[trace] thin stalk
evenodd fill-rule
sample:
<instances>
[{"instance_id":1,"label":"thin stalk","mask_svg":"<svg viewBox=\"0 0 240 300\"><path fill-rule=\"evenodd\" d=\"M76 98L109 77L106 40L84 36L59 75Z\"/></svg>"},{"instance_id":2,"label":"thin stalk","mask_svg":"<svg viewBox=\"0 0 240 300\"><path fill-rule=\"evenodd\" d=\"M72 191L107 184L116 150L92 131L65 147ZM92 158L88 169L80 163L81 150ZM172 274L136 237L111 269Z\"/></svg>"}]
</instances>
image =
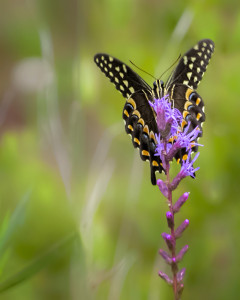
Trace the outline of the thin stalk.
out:
<instances>
[{"instance_id":1,"label":"thin stalk","mask_svg":"<svg viewBox=\"0 0 240 300\"><path fill-rule=\"evenodd\" d=\"M171 256L173 260L175 259L176 255L176 245L175 228L175 224L173 207L172 194L171 184L170 171L170 164L165 155L166 171L166 183L168 190L168 203L169 209L172 215L173 219L173 225L171 228L171 234L173 241L173 246L171 250ZM174 298L175 300L179 300L179 296L177 284L177 277L178 267L177 263L173 262L171 266L173 277L173 286ZM165 146L167 143L166 141Z\"/></svg>"}]
</instances>

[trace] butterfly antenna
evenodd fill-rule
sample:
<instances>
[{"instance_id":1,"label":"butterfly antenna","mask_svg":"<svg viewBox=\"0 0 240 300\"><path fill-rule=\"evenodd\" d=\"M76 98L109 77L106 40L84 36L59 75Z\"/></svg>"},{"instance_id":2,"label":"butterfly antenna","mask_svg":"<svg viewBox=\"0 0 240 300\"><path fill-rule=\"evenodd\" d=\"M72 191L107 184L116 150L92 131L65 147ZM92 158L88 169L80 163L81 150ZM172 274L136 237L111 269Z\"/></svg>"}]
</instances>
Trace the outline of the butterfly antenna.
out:
<instances>
[{"instance_id":1,"label":"butterfly antenna","mask_svg":"<svg viewBox=\"0 0 240 300\"><path fill-rule=\"evenodd\" d=\"M155 81L156 79L154 76L143 69L139 67L130 60L129 60L131 64L141 71L152 77Z\"/></svg>"},{"instance_id":2,"label":"butterfly antenna","mask_svg":"<svg viewBox=\"0 0 240 300\"><path fill-rule=\"evenodd\" d=\"M171 66L164 71L158 79L159 79L167 72L180 60L181 56L181 53L176 60L175 60Z\"/></svg>"}]
</instances>

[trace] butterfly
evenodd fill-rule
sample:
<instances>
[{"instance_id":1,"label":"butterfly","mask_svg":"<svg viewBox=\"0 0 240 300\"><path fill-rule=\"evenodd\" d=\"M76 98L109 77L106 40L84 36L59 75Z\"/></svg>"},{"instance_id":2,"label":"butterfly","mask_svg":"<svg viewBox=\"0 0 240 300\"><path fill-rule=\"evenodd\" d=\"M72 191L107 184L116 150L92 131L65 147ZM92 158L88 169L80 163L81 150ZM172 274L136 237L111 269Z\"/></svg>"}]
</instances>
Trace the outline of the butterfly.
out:
<instances>
[{"instance_id":1,"label":"butterfly","mask_svg":"<svg viewBox=\"0 0 240 300\"><path fill-rule=\"evenodd\" d=\"M110 80L121 93L126 100L123 110L123 118L125 122L125 129L127 133L131 135L133 146L139 149L140 156L142 160L149 160L151 172L151 183L156 186L156 171L160 172L164 171L160 157L155 155L156 144L157 144L155 136L158 132L155 114L148 101L154 102L154 99L159 99L168 94L173 107L178 109L182 113L183 119L181 126L183 131L190 121L188 132L192 131L197 125L200 130L198 137L202 136L202 124L205 120L204 104L202 99L196 90L206 70L214 50L214 42L209 39L203 39L183 55L180 59L176 67L171 74L165 83L161 80L157 79L153 84L153 89L135 72L127 65L114 57L103 53L99 53L94 56L94 61L100 69ZM174 156L178 161L182 162L187 151L181 150ZM193 146L192 151L197 151L197 146Z\"/></svg>"}]
</instances>

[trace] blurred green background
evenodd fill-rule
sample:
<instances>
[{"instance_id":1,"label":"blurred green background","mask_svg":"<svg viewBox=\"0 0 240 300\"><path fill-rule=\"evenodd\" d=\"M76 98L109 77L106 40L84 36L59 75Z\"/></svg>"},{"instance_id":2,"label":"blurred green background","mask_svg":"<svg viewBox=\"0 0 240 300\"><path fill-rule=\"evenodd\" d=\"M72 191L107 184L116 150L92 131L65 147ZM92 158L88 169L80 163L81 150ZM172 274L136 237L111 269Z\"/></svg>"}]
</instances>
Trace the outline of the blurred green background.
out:
<instances>
[{"instance_id":1,"label":"blurred green background","mask_svg":"<svg viewBox=\"0 0 240 300\"><path fill-rule=\"evenodd\" d=\"M206 121L204 126L203 147L197 163L200 167L196 180L185 179L174 194L175 199L185 191L191 191L190 198L177 217L178 224L185 218L190 219L190 226L178 243L179 248L187 243L191 246L180 267L186 267L185 288L182 299L237 299L239 293L240 271L240 203L239 199L240 141L239 131L240 93L239 75L240 65L240 5L234 0L203 1L111 0L27 1L1 0L0 18L0 236L0 299L132 299L173 299L172 291L157 275L158 270L170 271L158 254L158 249L165 246L160 233L168 230L165 219L167 205L157 188L150 184L149 164L142 161L125 133L121 116L124 100L94 64L93 57L96 52L106 52L126 62L130 60L155 76L159 76L182 54L202 38L211 38L215 43L216 49L206 74L198 90L205 102ZM153 80L145 74L139 74L151 84Z\"/></svg>"}]
</instances>

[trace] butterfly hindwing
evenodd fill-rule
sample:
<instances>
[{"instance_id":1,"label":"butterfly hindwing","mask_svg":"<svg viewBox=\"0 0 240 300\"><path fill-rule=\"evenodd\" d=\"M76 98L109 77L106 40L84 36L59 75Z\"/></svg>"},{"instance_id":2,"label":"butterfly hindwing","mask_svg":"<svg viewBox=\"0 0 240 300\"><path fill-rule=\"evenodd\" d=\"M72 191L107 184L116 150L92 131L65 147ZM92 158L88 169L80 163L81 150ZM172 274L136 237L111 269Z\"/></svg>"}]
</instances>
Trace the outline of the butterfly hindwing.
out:
<instances>
[{"instance_id":1,"label":"butterfly hindwing","mask_svg":"<svg viewBox=\"0 0 240 300\"><path fill-rule=\"evenodd\" d=\"M176 68L171 75L168 80L166 84L166 89L170 90L172 85L176 83L180 83L188 86L193 89L197 89L198 85L200 82L204 74L209 63L211 57L214 50L214 42L209 39L200 40L196 45L183 55L178 64Z\"/></svg>"},{"instance_id":2,"label":"butterfly hindwing","mask_svg":"<svg viewBox=\"0 0 240 300\"><path fill-rule=\"evenodd\" d=\"M187 86L182 84L177 84L172 86L172 97L174 100L174 107L178 109L182 114L183 118L181 126L183 131L186 126L189 126L188 131L189 133L197 127L199 130L198 138L202 136L202 124L205 120L204 105L203 101L199 94L194 90ZM192 148L192 151L197 151L197 146Z\"/></svg>"},{"instance_id":3,"label":"butterfly hindwing","mask_svg":"<svg viewBox=\"0 0 240 300\"><path fill-rule=\"evenodd\" d=\"M149 96L151 93L151 87L136 73L128 66L119 60L107 54L99 53L94 56L94 60L97 65L101 70L110 80L110 81L114 83L117 90L120 91L124 98L129 98L131 94L140 90L144 90Z\"/></svg>"},{"instance_id":4,"label":"butterfly hindwing","mask_svg":"<svg viewBox=\"0 0 240 300\"><path fill-rule=\"evenodd\" d=\"M149 160L150 164L151 174L151 180L153 185L157 184L156 183L156 179L155 172L158 171L161 173L163 169L161 163L160 157L155 155L156 143L155 133L159 132L158 131L156 121L154 113L143 90L132 94L130 98L126 102L123 111L123 118L125 122L125 129L127 133L131 135L133 144L135 148L139 148L140 156L142 160Z\"/></svg>"}]
</instances>

